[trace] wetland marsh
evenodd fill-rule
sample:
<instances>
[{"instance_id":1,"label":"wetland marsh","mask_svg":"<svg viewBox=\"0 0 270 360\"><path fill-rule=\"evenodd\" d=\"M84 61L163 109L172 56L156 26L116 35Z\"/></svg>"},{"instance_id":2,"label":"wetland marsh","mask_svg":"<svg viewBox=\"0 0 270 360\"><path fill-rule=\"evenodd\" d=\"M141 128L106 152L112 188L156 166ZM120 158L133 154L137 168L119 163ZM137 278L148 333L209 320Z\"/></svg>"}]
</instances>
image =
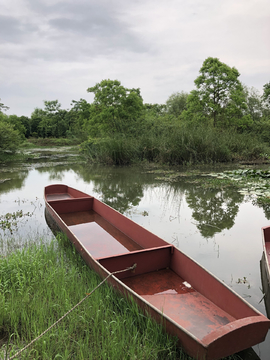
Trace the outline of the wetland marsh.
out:
<instances>
[{"instance_id":1,"label":"wetland marsh","mask_svg":"<svg viewBox=\"0 0 270 360\"><path fill-rule=\"evenodd\" d=\"M49 244L53 236L45 221L43 196L44 186L55 183L63 183L95 196L141 225L178 247L218 277L260 311L266 315L263 299L263 292L260 276L260 261L262 253L261 227L268 225L270 217L268 165L256 166L241 166L237 165L209 167L167 167L147 164L129 167L124 167L89 165L84 159L69 152L68 147L62 151L56 149L33 149L35 156L30 153L27 161L0 165L0 251L2 258L15 251L33 245L38 238L42 238L44 243ZM262 360L267 360L270 352L270 339L269 333L264 343L253 347Z\"/></svg>"}]
</instances>

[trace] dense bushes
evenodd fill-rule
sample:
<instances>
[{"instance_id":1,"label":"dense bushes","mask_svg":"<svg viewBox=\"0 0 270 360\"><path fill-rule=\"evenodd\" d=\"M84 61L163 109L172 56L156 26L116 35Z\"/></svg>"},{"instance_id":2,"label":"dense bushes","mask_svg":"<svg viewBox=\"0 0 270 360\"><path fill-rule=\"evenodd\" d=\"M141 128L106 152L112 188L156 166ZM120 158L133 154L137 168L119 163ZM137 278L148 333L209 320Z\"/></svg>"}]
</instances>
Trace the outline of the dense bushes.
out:
<instances>
[{"instance_id":1,"label":"dense bushes","mask_svg":"<svg viewBox=\"0 0 270 360\"><path fill-rule=\"evenodd\" d=\"M0 152L3 151L8 151L15 152L22 140L20 135L18 131L14 129L12 125L3 121L2 122L0 117Z\"/></svg>"}]
</instances>

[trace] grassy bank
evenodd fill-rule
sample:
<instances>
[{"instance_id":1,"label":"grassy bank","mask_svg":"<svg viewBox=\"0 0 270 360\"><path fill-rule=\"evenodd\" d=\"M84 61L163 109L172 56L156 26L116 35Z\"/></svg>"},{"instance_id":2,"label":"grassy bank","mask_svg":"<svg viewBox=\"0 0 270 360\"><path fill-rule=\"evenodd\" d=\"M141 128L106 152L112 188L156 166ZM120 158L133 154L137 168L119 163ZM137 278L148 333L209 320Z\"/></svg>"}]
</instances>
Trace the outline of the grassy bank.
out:
<instances>
[{"instance_id":1,"label":"grassy bank","mask_svg":"<svg viewBox=\"0 0 270 360\"><path fill-rule=\"evenodd\" d=\"M72 146L80 144L80 140L76 138L29 138L23 143L23 147L27 148L30 147L40 147L59 146Z\"/></svg>"},{"instance_id":2,"label":"grassy bank","mask_svg":"<svg viewBox=\"0 0 270 360\"><path fill-rule=\"evenodd\" d=\"M58 236L57 239L45 244L41 242L33 243L23 250L12 252L5 256L0 256L0 358L7 358L12 356L49 327L83 298L101 282L100 278L86 266L84 262L69 243L63 236ZM140 312L136 304L128 301L116 294L113 289L105 283L62 321L20 355L20 359L132 359L169 359L192 360L177 347L176 339L170 338L164 333L161 327ZM233 360L241 360L240 356L236 355L226 358Z\"/></svg>"},{"instance_id":3,"label":"grassy bank","mask_svg":"<svg viewBox=\"0 0 270 360\"><path fill-rule=\"evenodd\" d=\"M10 151L0 151L0 163L9 163L19 161L24 161L29 159L29 151L34 150L38 148L44 148L44 149L48 148L69 147L75 153L79 153L79 148L80 140L76 139L77 138L72 139L66 138L33 138L29 139L26 139L20 146L17 150L12 152Z\"/></svg>"},{"instance_id":4,"label":"grassy bank","mask_svg":"<svg viewBox=\"0 0 270 360\"><path fill-rule=\"evenodd\" d=\"M26 156L23 153L19 152L12 153L10 152L0 152L0 164L3 163L3 164L8 163L19 161L21 161L25 160Z\"/></svg>"},{"instance_id":5,"label":"grassy bank","mask_svg":"<svg viewBox=\"0 0 270 360\"><path fill-rule=\"evenodd\" d=\"M54 240L49 244L32 245L25 249L0 258L0 343L2 347L0 353L12 355L44 331L77 303L100 282L98 276L89 269L69 244L63 237L59 237L58 241ZM58 325L52 329L43 337L22 353L21 359L188 359L177 347L175 339L168 338L159 326L141 313L135 304L129 302L116 294L113 289L105 283Z\"/></svg>"},{"instance_id":6,"label":"grassy bank","mask_svg":"<svg viewBox=\"0 0 270 360\"><path fill-rule=\"evenodd\" d=\"M267 158L270 154L270 147L253 134L245 133L240 134L234 131L228 131L202 126L183 126L173 125L164 127L160 126L144 132L135 136L116 135L100 139L91 139L85 142L81 145L81 149L91 162L94 162L119 165L125 165L142 161L155 162L172 165L203 164L224 163Z\"/></svg>"}]
</instances>

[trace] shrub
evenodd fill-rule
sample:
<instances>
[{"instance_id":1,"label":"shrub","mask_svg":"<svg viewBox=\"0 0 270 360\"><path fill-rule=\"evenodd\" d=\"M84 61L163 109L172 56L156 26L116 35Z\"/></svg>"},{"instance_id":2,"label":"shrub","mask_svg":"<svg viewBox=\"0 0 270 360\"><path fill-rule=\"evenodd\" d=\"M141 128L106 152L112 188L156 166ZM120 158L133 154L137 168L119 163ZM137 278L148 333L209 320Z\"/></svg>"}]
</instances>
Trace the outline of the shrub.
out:
<instances>
[{"instance_id":1,"label":"shrub","mask_svg":"<svg viewBox=\"0 0 270 360\"><path fill-rule=\"evenodd\" d=\"M21 137L18 131L14 129L12 125L0 120L0 151L8 151L15 152L22 141Z\"/></svg>"}]
</instances>

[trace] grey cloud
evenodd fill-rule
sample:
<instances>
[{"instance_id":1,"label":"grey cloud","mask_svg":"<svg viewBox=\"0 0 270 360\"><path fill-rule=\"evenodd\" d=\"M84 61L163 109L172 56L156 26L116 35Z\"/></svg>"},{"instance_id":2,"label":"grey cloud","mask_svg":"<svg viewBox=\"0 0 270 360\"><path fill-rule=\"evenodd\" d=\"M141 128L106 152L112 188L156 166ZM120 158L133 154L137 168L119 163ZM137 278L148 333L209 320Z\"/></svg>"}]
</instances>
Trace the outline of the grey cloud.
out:
<instances>
[{"instance_id":1,"label":"grey cloud","mask_svg":"<svg viewBox=\"0 0 270 360\"><path fill-rule=\"evenodd\" d=\"M29 51L33 57L52 58L65 61L68 55L69 60L77 60L81 58L86 58L103 55L108 56L113 53L122 52L142 53L151 51L151 47L149 43L131 29L123 14L123 7L119 1L110 1L106 2L97 1L57 2L53 3L34 0L29 0L29 7L40 24L39 41L37 48L31 47ZM43 31L44 27L48 29L45 34ZM44 43L43 48L39 45Z\"/></svg>"},{"instance_id":2,"label":"grey cloud","mask_svg":"<svg viewBox=\"0 0 270 360\"><path fill-rule=\"evenodd\" d=\"M0 40L1 44L10 42L11 43L19 43L25 39L27 35L34 31L37 31L37 27L33 25L25 23L16 19L16 18L9 16L4 16L0 15Z\"/></svg>"},{"instance_id":3,"label":"grey cloud","mask_svg":"<svg viewBox=\"0 0 270 360\"><path fill-rule=\"evenodd\" d=\"M143 52L148 51L149 47L142 39L138 39L127 27L116 22L109 18L103 18L101 22L99 18L84 18L83 20L75 19L58 18L50 21L50 25L56 30L58 31L58 36L68 37L70 41L74 41L76 47L80 47L80 43L86 42L96 47L91 51L102 53L110 52L112 50L129 50L133 52Z\"/></svg>"}]
</instances>

